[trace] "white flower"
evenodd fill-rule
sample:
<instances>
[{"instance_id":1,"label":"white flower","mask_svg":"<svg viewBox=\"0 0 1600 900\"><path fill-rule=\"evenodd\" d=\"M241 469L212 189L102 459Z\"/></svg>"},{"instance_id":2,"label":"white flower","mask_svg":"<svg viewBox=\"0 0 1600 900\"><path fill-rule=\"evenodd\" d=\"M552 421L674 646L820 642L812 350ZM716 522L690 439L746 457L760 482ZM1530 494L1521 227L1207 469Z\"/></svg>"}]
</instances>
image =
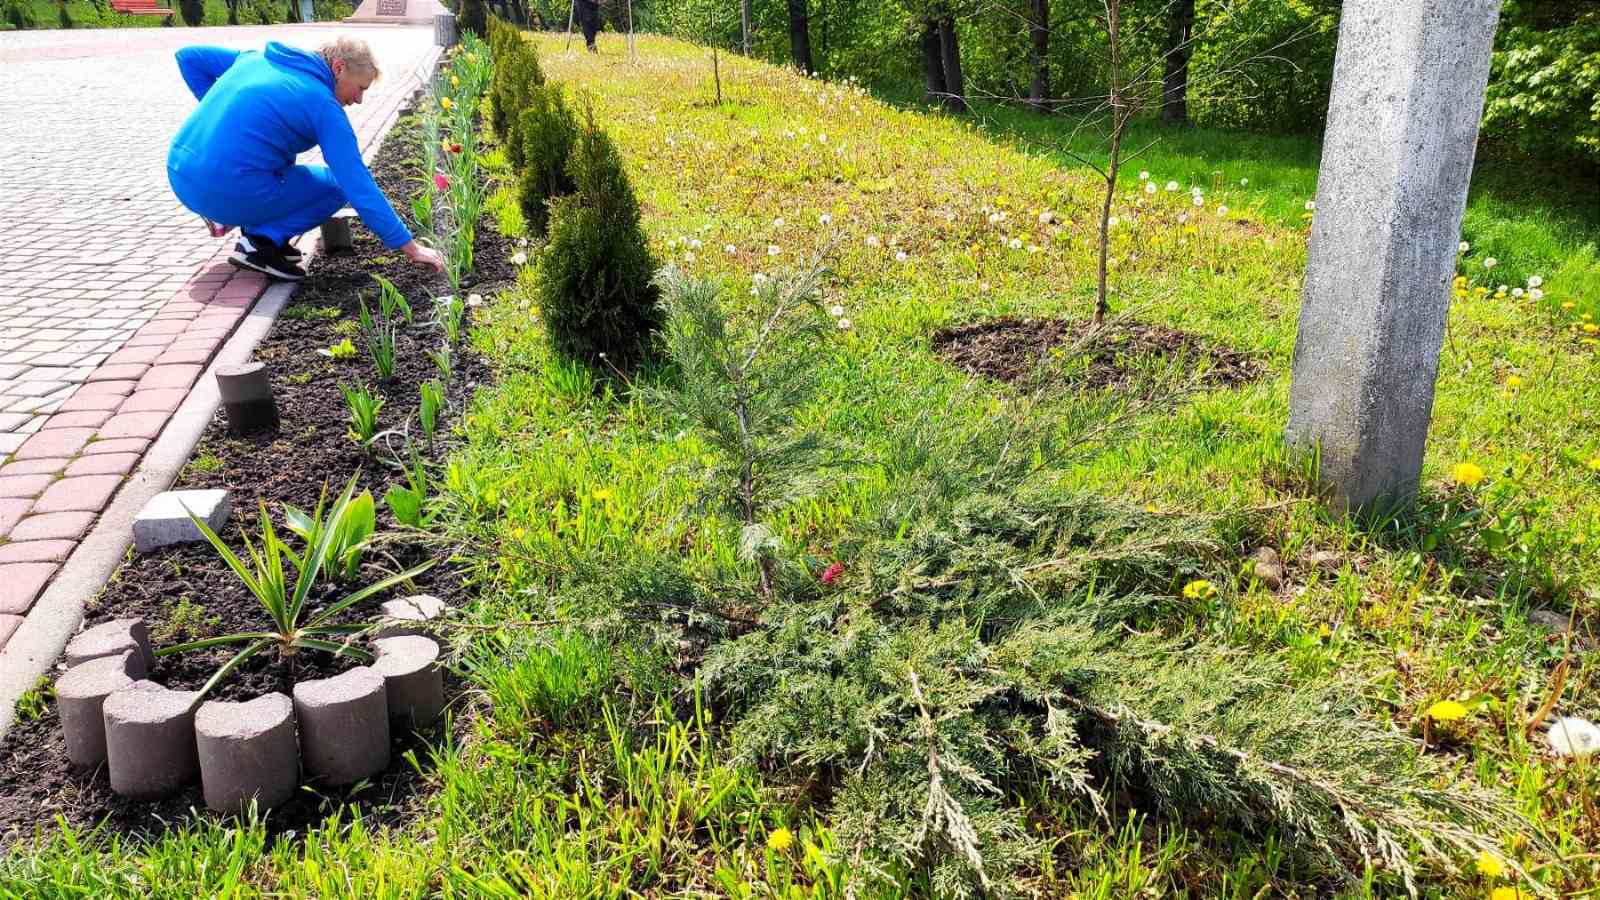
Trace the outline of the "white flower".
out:
<instances>
[{"instance_id":1,"label":"white flower","mask_svg":"<svg viewBox=\"0 0 1600 900\"><path fill-rule=\"evenodd\" d=\"M1542 286L1543 281L1542 277L1538 275L1534 275L1529 278L1527 284L1529 288L1538 288Z\"/></svg>"},{"instance_id":2,"label":"white flower","mask_svg":"<svg viewBox=\"0 0 1600 900\"><path fill-rule=\"evenodd\" d=\"M1107 225L1108 229L1117 227L1119 220L1115 215L1107 218Z\"/></svg>"},{"instance_id":3,"label":"white flower","mask_svg":"<svg viewBox=\"0 0 1600 900\"><path fill-rule=\"evenodd\" d=\"M1175 181L1168 181L1164 189L1168 192L1174 192L1178 190L1180 185Z\"/></svg>"},{"instance_id":4,"label":"white flower","mask_svg":"<svg viewBox=\"0 0 1600 900\"><path fill-rule=\"evenodd\" d=\"M737 252L737 249L735 245L730 243L730 244L725 245L724 249L725 253L729 254L733 254Z\"/></svg>"},{"instance_id":5,"label":"white flower","mask_svg":"<svg viewBox=\"0 0 1600 900\"><path fill-rule=\"evenodd\" d=\"M1184 213L1179 215L1177 220L1179 224L1186 224L1189 218L1188 213Z\"/></svg>"},{"instance_id":6,"label":"white flower","mask_svg":"<svg viewBox=\"0 0 1600 900\"><path fill-rule=\"evenodd\" d=\"M842 317L844 314L844 308L840 305L834 305L829 308L829 314L836 318Z\"/></svg>"},{"instance_id":7,"label":"white flower","mask_svg":"<svg viewBox=\"0 0 1600 900\"><path fill-rule=\"evenodd\" d=\"M1570 757L1581 757L1590 755L1600 749L1600 728L1583 718L1565 717L1556 720L1552 725L1547 737L1551 749L1557 756Z\"/></svg>"},{"instance_id":8,"label":"white flower","mask_svg":"<svg viewBox=\"0 0 1600 900\"><path fill-rule=\"evenodd\" d=\"M1008 243L1009 248L1014 250L1022 248L1022 241L1017 238L1012 238Z\"/></svg>"},{"instance_id":9,"label":"white flower","mask_svg":"<svg viewBox=\"0 0 1600 900\"><path fill-rule=\"evenodd\" d=\"M1536 301L1541 300L1543 296L1542 290L1538 288L1533 288L1528 291L1528 296L1531 300Z\"/></svg>"},{"instance_id":10,"label":"white flower","mask_svg":"<svg viewBox=\"0 0 1600 900\"><path fill-rule=\"evenodd\" d=\"M1000 222L1002 217L997 211L996 213L991 213L988 217L989 224L996 224Z\"/></svg>"},{"instance_id":11,"label":"white flower","mask_svg":"<svg viewBox=\"0 0 1600 900\"><path fill-rule=\"evenodd\" d=\"M1048 211L1041 212L1038 216L1039 223L1049 225L1053 220L1053 212L1046 210Z\"/></svg>"},{"instance_id":12,"label":"white flower","mask_svg":"<svg viewBox=\"0 0 1600 900\"><path fill-rule=\"evenodd\" d=\"M868 235L865 240L866 246L875 248L880 246L880 239L875 235Z\"/></svg>"},{"instance_id":13,"label":"white flower","mask_svg":"<svg viewBox=\"0 0 1600 900\"><path fill-rule=\"evenodd\" d=\"M991 285L987 282L981 282L979 286L980 293L988 293L991 289Z\"/></svg>"},{"instance_id":14,"label":"white flower","mask_svg":"<svg viewBox=\"0 0 1600 900\"><path fill-rule=\"evenodd\" d=\"M904 251L900 251L895 254L895 259L900 262L904 262L908 259L908 255Z\"/></svg>"},{"instance_id":15,"label":"white flower","mask_svg":"<svg viewBox=\"0 0 1600 900\"><path fill-rule=\"evenodd\" d=\"M783 217L774 218L773 225L774 228L781 228L785 225Z\"/></svg>"},{"instance_id":16,"label":"white flower","mask_svg":"<svg viewBox=\"0 0 1600 900\"><path fill-rule=\"evenodd\" d=\"M1315 211L1315 204L1314 200L1307 200L1304 205L1304 209L1307 211Z\"/></svg>"},{"instance_id":17,"label":"white flower","mask_svg":"<svg viewBox=\"0 0 1600 900\"><path fill-rule=\"evenodd\" d=\"M1037 245L1029 244L1026 249L1029 254L1035 254L1041 251Z\"/></svg>"},{"instance_id":18,"label":"white flower","mask_svg":"<svg viewBox=\"0 0 1600 900\"><path fill-rule=\"evenodd\" d=\"M519 238L517 242L517 246L522 247L526 247L530 244L528 240L525 236L524 238Z\"/></svg>"},{"instance_id":19,"label":"white flower","mask_svg":"<svg viewBox=\"0 0 1600 900\"><path fill-rule=\"evenodd\" d=\"M478 307L483 305L483 299L481 295L476 293L471 293L467 299L467 305L470 307Z\"/></svg>"},{"instance_id":20,"label":"white flower","mask_svg":"<svg viewBox=\"0 0 1600 900\"><path fill-rule=\"evenodd\" d=\"M1155 194L1158 189L1154 182L1147 182L1144 188L1144 192L1147 194Z\"/></svg>"},{"instance_id":21,"label":"white flower","mask_svg":"<svg viewBox=\"0 0 1600 900\"><path fill-rule=\"evenodd\" d=\"M781 249L776 245L768 245L767 250L767 255L770 257L779 255L781 253Z\"/></svg>"},{"instance_id":22,"label":"white flower","mask_svg":"<svg viewBox=\"0 0 1600 900\"><path fill-rule=\"evenodd\" d=\"M831 224L832 218L830 214L824 213L819 216L819 225L826 226Z\"/></svg>"},{"instance_id":23,"label":"white flower","mask_svg":"<svg viewBox=\"0 0 1600 900\"><path fill-rule=\"evenodd\" d=\"M753 283L757 285L764 285L768 280L768 276L762 273L756 273L752 279Z\"/></svg>"},{"instance_id":24,"label":"white flower","mask_svg":"<svg viewBox=\"0 0 1600 900\"><path fill-rule=\"evenodd\" d=\"M1228 213L1228 207L1225 205L1219 205L1216 211L1218 216L1226 216Z\"/></svg>"},{"instance_id":25,"label":"white flower","mask_svg":"<svg viewBox=\"0 0 1600 900\"><path fill-rule=\"evenodd\" d=\"M1138 177L1140 181L1148 181L1150 178L1150 174L1147 170L1143 170L1139 173Z\"/></svg>"},{"instance_id":26,"label":"white flower","mask_svg":"<svg viewBox=\"0 0 1600 900\"><path fill-rule=\"evenodd\" d=\"M1249 181L1250 180L1246 177L1240 179L1240 183L1241 187L1248 185Z\"/></svg>"},{"instance_id":27,"label":"white flower","mask_svg":"<svg viewBox=\"0 0 1600 900\"><path fill-rule=\"evenodd\" d=\"M828 142L828 138L826 134L819 134L818 139L819 143L825 144Z\"/></svg>"},{"instance_id":28,"label":"white flower","mask_svg":"<svg viewBox=\"0 0 1600 900\"><path fill-rule=\"evenodd\" d=\"M694 252L686 252L684 255L684 261L687 263L692 264L696 258Z\"/></svg>"},{"instance_id":29,"label":"white flower","mask_svg":"<svg viewBox=\"0 0 1600 900\"><path fill-rule=\"evenodd\" d=\"M1203 196L1197 193L1192 196L1193 205L1197 207L1203 207L1205 203Z\"/></svg>"},{"instance_id":30,"label":"white flower","mask_svg":"<svg viewBox=\"0 0 1600 900\"><path fill-rule=\"evenodd\" d=\"M690 248L693 250L698 251L703 248L703 243L700 239L695 239L690 242Z\"/></svg>"},{"instance_id":31,"label":"white flower","mask_svg":"<svg viewBox=\"0 0 1600 900\"><path fill-rule=\"evenodd\" d=\"M1520 287L1512 290L1511 295L1515 298L1521 298L1524 294L1524 290Z\"/></svg>"},{"instance_id":32,"label":"white flower","mask_svg":"<svg viewBox=\"0 0 1600 900\"><path fill-rule=\"evenodd\" d=\"M518 252L511 257L511 260L515 265L520 266L526 264L528 258L526 253L522 252Z\"/></svg>"},{"instance_id":33,"label":"white flower","mask_svg":"<svg viewBox=\"0 0 1600 900\"><path fill-rule=\"evenodd\" d=\"M849 330L852 326L851 320L847 318L839 318L837 324L841 330Z\"/></svg>"},{"instance_id":34,"label":"white flower","mask_svg":"<svg viewBox=\"0 0 1600 900\"><path fill-rule=\"evenodd\" d=\"M1458 253L1464 254L1468 252L1470 248L1469 242L1463 241L1458 244Z\"/></svg>"},{"instance_id":35,"label":"white flower","mask_svg":"<svg viewBox=\"0 0 1600 900\"><path fill-rule=\"evenodd\" d=\"M1485 269L1490 269L1499 263L1495 257L1489 257L1483 260L1483 265Z\"/></svg>"}]
</instances>

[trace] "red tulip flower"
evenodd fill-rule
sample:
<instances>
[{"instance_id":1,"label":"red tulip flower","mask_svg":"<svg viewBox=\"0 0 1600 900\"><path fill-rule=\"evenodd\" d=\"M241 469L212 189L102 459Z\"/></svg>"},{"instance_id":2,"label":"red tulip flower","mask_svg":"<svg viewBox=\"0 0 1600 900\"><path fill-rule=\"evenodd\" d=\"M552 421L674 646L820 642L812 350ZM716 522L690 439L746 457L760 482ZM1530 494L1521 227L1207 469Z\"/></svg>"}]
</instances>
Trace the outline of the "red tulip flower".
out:
<instances>
[{"instance_id":1,"label":"red tulip flower","mask_svg":"<svg viewBox=\"0 0 1600 900\"><path fill-rule=\"evenodd\" d=\"M824 584L832 584L844 570L844 565L840 562L834 562L821 574L820 579Z\"/></svg>"},{"instance_id":2,"label":"red tulip flower","mask_svg":"<svg viewBox=\"0 0 1600 900\"><path fill-rule=\"evenodd\" d=\"M446 191L449 185L448 181L444 175L437 172L434 176L434 184L439 191Z\"/></svg>"},{"instance_id":3,"label":"red tulip flower","mask_svg":"<svg viewBox=\"0 0 1600 900\"><path fill-rule=\"evenodd\" d=\"M455 143L450 146L450 152L457 154L461 153L463 149L461 144Z\"/></svg>"}]
</instances>

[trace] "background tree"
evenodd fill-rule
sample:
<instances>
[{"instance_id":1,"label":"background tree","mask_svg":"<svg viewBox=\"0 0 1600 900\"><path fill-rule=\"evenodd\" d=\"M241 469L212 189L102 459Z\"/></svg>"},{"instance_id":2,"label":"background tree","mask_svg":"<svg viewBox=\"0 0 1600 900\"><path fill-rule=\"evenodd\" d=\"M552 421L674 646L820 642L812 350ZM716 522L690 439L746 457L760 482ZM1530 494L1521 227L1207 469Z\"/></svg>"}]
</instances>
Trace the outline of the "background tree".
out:
<instances>
[{"instance_id":1,"label":"background tree","mask_svg":"<svg viewBox=\"0 0 1600 900\"><path fill-rule=\"evenodd\" d=\"M1050 96L1049 27L1050 0L1032 0L1032 14L1030 23L1031 49L1030 64L1034 70L1033 79L1029 95L1029 105L1041 110Z\"/></svg>"},{"instance_id":2,"label":"background tree","mask_svg":"<svg viewBox=\"0 0 1600 900\"><path fill-rule=\"evenodd\" d=\"M811 49L808 0L787 0L791 54L794 65L806 74L813 74L815 70Z\"/></svg>"},{"instance_id":3,"label":"background tree","mask_svg":"<svg viewBox=\"0 0 1600 900\"><path fill-rule=\"evenodd\" d=\"M1165 59L1165 71L1163 79L1162 119L1169 122L1187 122L1187 93L1188 67L1191 54L1190 44L1195 22L1195 0L1175 0L1171 4L1171 21Z\"/></svg>"},{"instance_id":4,"label":"background tree","mask_svg":"<svg viewBox=\"0 0 1600 900\"><path fill-rule=\"evenodd\" d=\"M180 15L186 25L193 27L201 25L204 19L204 0L180 0L178 7Z\"/></svg>"}]
</instances>

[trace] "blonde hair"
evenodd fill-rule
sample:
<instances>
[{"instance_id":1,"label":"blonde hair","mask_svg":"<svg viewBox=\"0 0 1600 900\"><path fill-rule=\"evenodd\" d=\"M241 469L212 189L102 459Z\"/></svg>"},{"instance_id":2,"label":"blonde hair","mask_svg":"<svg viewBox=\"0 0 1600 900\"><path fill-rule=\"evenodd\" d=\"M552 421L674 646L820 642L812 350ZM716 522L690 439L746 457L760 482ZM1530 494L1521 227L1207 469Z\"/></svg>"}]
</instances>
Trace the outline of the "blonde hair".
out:
<instances>
[{"instance_id":1,"label":"blonde hair","mask_svg":"<svg viewBox=\"0 0 1600 900\"><path fill-rule=\"evenodd\" d=\"M353 68L360 72L370 72L375 80L381 73L374 59L371 48L365 41L348 37L341 37L322 46L318 52L330 68L336 60L343 60L347 67Z\"/></svg>"}]
</instances>

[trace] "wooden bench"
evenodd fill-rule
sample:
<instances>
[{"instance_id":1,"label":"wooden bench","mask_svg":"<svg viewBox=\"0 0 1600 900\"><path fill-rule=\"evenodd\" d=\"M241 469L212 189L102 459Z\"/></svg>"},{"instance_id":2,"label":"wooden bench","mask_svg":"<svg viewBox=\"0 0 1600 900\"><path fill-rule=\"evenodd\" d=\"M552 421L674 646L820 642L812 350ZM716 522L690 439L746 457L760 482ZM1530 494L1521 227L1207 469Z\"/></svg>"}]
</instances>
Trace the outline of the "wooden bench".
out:
<instances>
[{"instance_id":1,"label":"wooden bench","mask_svg":"<svg viewBox=\"0 0 1600 900\"><path fill-rule=\"evenodd\" d=\"M156 0L110 0L110 5L113 10L128 15L158 15L170 18L174 15L173 9L161 7Z\"/></svg>"}]
</instances>

